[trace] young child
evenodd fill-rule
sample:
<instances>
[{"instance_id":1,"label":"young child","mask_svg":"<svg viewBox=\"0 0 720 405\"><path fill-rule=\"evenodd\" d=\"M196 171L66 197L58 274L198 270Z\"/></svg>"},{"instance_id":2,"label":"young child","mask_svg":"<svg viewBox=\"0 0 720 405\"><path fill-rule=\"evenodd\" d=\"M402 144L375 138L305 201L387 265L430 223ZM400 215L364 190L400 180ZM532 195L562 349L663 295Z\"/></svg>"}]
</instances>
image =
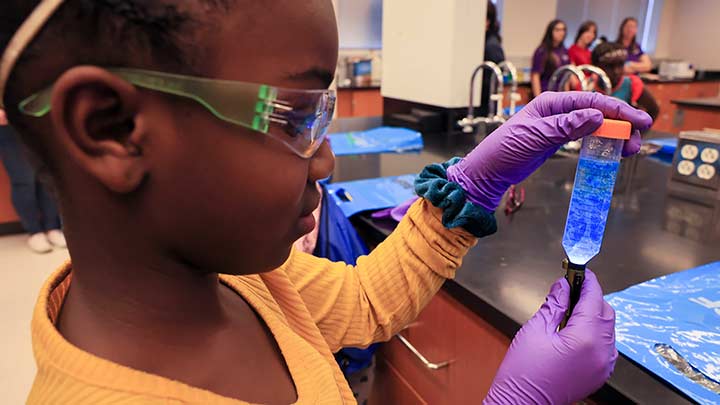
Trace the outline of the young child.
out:
<instances>
[{"instance_id":1,"label":"young child","mask_svg":"<svg viewBox=\"0 0 720 405\"><path fill-rule=\"evenodd\" d=\"M51 194L37 177L36 171L21 150L21 146L12 128L8 126L4 111L0 109L0 162L5 168L11 184L11 197L13 205L24 229L28 234L27 245L33 251L40 254L52 252L53 248L66 248L66 242L62 231L58 210Z\"/></svg>"},{"instance_id":2,"label":"young child","mask_svg":"<svg viewBox=\"0 0 720 405\"><path fill-rule=\"evenodd\" d=\"M2 0L0 30L0 101L31 150L44 162L57 189L72 260L52 275L41 291L32 323L33 347L39 369L28 402L32 404L177 403L349 404L355 401L331 353L345 346L360 347L391 338L417 316L447 278L452 277L476 239L495 231L493 212L508 186L528 176L562 144L594 132L605 115L631 121L638 130L651 125L647 115L602 95L572 93L541 96L461 161L427 167L417 183L420 198L387 241L353 267L293 251L292 243L314 227L312 213L319 201L315 182L331 174L335 160L324 137L335 99L326 89L334 75L338 47L335 17L330 0L289 1L209 0L45 0L35 10L23 0ZM615 363L614 315L592 273L567 328L555 332L568 306L568 283L559 279L539 313L518 333L488 396L487 402L565 402L583 398L606 382ZM637 135L627 146L628 154L638 151Z\"/></svg>"},{"instance_id":3,"label":"young child","mask_svg":"<svg viewBox=\"0 0 720 405\"><path fill-rule=\"evenodd\" d=\"M610 95L626 102L637 108L641 109L647 112L654 119L659 115L659 107L653 96L647 91L641 78L636 75L625 75L625 65L627 58L627 50L621 43L603 42L598 45L593 51L592 56L592 64L604 70L611 82L613 89Z\"/></svg>"}]
</instances>

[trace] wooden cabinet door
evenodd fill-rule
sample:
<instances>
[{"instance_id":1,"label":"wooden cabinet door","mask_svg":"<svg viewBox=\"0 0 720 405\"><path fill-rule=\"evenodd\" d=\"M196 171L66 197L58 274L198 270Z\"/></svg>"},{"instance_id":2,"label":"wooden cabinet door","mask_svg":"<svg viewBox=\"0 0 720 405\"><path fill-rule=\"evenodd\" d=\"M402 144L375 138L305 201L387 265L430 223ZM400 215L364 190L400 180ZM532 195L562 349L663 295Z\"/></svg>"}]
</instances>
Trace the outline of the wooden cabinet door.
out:
<instances>
[{"instance_id":1,"label":"wooden cabinet door","mask_svg":"<svg viewBox=\"0 0 720 405\"><path fill-rule=\"evenodd\" d=\"M659 105L660 111L659 115L651 129L662 132L678 133L683 129L674 125L677 111L677 105L673 104L671 100L710 97L716 97L720 89L720 82L696 82L694 83L652 83L646 84L646 88L654 97Z\"/></svg>"},{"instance_id":2,"label":"wooden cabinet door","mask_svg":"<svg viewBox=\"0 0 720 405\"><path fill-rule=\"evenodd\" d=\"M446 298L437 295L414 322L401 334L421 354L430 362L439 363L455 360L454 317L452 313L453 309ZM384 344L381 350L381 357L393 366L423 399L427 403L435 405L451 404L450 385L453 363L445 367L435 370L426 367L420 359L397 338L393 338L390 342Z\"/></svg>"},{"instance_id":3,"label":"wooden cabinet door","mask_svg":"<svg viewBox=\"0 0 720 405\"><path fill-rule=\"evenodd\" d=\"M668 85L659 83L655 83L651 84L647 84L646 88L654 97L659 107L659 114L654 123L652 129L656 131L665 132L672 132L672 122L675 112L675 105L670 102L673 92L669 90L672 85Z\"/></svg>"},{"instance_id":4,"label":"wooden cabinet door","mask_svg":"<svg viewBox=\"0 0 720 405\"><path fill-rule=\"evenodd\" d=\"M428 404L420 395L400 373L396 368L382 357L378 357L375 370L375 383L373 392L368 401L368 405L426 405Z\"/></svg>"},{"instance_id":5,"label":"wooden cabinet door","mask_svg":"<svg viewBox=\"0 0 720 405\"><path fill-rule=\"evenodd\" d=\"M364 117L383 116L383 102L381 93L379 89L363 89L353 91L353 117Z\"/></svg>"},{"instance_id":6,"label":"wooden cabinet door","mask_svg":"<svg viewBox=\"0 0 720 405\"><path fill-rule=\"evenodd\" d=\"M511 341L442 290L421 314L417 321L401 334L429 361L435 363L451 361L448 366L435 370L430 369L410 350L396 338L383 345L378 355L378 365L386 363L385 370L391 370L397 374L386 378L388 371L384 371L376 377L376 382L372 405L389 404L396 402L380 400L386 398L402 402L395 397L401 392L404 398L415 398L415 394L421 398L420 402L434 405L469 404L480 403L487 393L498 368ZM378 382L382 377L389 380ZM400 383L400 387L392 386Z\"/></svg>"},{"instance_id":7,"label":"wooden cabinet door","mask_svg":"<svg viewBox=\"0 0 720 405\"><path fill-rule=\"evenodd\" d=\"M457 348L455 356L456 360L451 369L451 383L450 390L452 394L453 404L480 404L487 394L497 371L510 345L510 339L448 295L446 298L454 309L456 320L455 344Z\"/></svg>"},{"instance_id":8,"label":"wooden cabinet door","mask_svg":"<svg viewBox=\"0 0 720 405\"><path fill-rule=\"evenodd\" d=\"M3 166L0 163L0 224L20 221L15 211L11 201L11 190L10 181Z\"/></svg>"},{"instance_id":9,"label":"wooden cabinet door","mask_svg":"<svg viewBox=\"0 0 720 405\"><path fill-rule=\"evenodd\" d=\"M347 90L339 89L337 93L337 100L336 104L337 108L337 117L342 118L353 117L353 90Z\"/></svg>"},{"instance_id":10,"label":"wooden cabinet door","mask_svg":"<svg viewBox=\"0 0 720 405\"><path fill-rule=\"evenodd\" d=\"M715 82L696 82L690 84L692 90L691 92L694 98L701 98L718 97L720 94L720 82L713 81Z\"/></svg>"},{"instance_id":11,"label":"wooden cabinet door","mask_svg":"<svg viewBox=\"0 0 720 405\"><path fill-rule=\"evenodd\" d=\"M715 129L720 129L720 114L717 110L713 109L683 106L678 106L676 114L680 114L681 118L673 121L674 124L680 124L673 127L677 132L697 130L698 131L708 128Z\"/></svg>"}]
</instances>

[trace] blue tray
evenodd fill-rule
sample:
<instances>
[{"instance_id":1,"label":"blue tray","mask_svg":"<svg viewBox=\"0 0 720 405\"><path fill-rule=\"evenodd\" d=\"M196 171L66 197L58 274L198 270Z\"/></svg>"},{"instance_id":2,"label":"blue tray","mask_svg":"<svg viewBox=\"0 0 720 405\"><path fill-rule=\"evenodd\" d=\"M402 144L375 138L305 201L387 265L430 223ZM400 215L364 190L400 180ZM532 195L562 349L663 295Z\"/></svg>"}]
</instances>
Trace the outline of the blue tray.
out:
<instances>
[{"instance_id":1,"label":"blue tray","mask_svg":"<svg viewBox=\"0 0 720 405\"><path fill-rule=\"evenodd\" d=\"M416 174L400 176L379 178L329 184L326 188L333 200L341 209L347 218L360 212L394 207L415 196L414 182Z\"/></svg>"},{"instance_id":2,"label":"blue tray","mask_svg":"<svg viewBox=\"0 0 720 405\"><path fill-rule=\"evenodd\" d=\"M516 114L522 110L526 105L524 104L518 104L520 105L516 105L516 110L515 112ZM507 108L504 108L503 112L506 118L510 116L510 107L505 107Z\"/></svg>"},{"instance_id":3,"label":"blue tray","mask_svg":"<svg viewBox=\"0 0 720 405\"><path fill-rule=\"evenodd\" d=\"M389 127L381 127L370 130L361 132L353 132L330 134L329 138L332 149L336 156L367 154L419 152L424 148L422 135L418 132L403 128Z\"/></svg>"},{"instance_id":4,"label":"blue tray","mask_svg":"<svg viewBox=\"0 0 720 405\"><path fill-rule=\"evenodd\" d=\"M606 297L617 313L616 334L618 351L639 364L701 404L720 404L720 396L712 386L720 388L720 261L642 283ZM694 371L696 376L711 386L707 388L679 371L657 352L658 345L669 346L686 361L689 368Z\"/></svg>"},{"instance_id":5,"label":"blue tray","mask_svg":"<svg viewBox=\"0 0 720 405\"><path fill-rule=\"evenodd\" d=\"M678 138L658 138L654 139L649 139L644 142L659 146L662 148L656 153L670 155L674 155L677 148L678 142Z\"/></svg>"}]
</instances>

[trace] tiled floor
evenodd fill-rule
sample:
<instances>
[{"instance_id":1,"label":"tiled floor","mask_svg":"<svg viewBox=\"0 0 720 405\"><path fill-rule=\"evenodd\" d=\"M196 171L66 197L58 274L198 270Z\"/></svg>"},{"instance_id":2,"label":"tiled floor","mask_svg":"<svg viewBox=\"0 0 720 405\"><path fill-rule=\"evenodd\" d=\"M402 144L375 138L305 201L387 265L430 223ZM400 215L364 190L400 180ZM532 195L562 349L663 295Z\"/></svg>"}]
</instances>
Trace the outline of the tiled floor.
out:
<instances>
[{"instance_id":1,"label":"tiled floor","mask_svg":"<svg viewBox=\"0 0 720 405\"><path fill-rule=\"evenodd\" d=\"M0 402L4 404L24 404L36 371L31 347L30 322L38 291L49 274L69 257L66 250L57 250L49 254L39 255L32 252L25 246L26 236L0 236L0 332L0 393Z\"/></svg>"}]
</instances>

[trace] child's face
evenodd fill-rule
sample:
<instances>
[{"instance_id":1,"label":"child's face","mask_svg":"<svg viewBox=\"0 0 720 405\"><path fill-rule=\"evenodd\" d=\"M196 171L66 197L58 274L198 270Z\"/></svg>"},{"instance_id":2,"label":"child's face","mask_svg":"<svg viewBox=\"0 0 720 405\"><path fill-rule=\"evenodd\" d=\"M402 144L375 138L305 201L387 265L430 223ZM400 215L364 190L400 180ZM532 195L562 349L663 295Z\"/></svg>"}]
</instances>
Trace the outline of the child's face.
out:
<instances>
[{"instance_id":1,"label":"child's face","mask_svg":"<svg viewBox=\"0 0 720 405\"><path fill-rule=\"evenodd\" d=\"M285 145L263 134L221 121L197 103L151 91L127 88L92 72L77 71L57 81L53 120L65 152L76 163L67 165L73 179L67 182L68 195L84 194L85 200L77 200L67 223L68 230L81 229L85 238L102 232L90 217L103 219L115 207L128 212L125 221L109 222L116 232L149 249L203 271L242 274L258 273L274 269L286 260L293 242L312 229L314 224L308 217L320 202L315 182L332 174L334 159L327 141L311 159L300 158ZM331 0L278 0L270 2L240 2L185 46L203 50L197 64L198 76L263 84L296 89L327 89L334 75L337 61L338 43L336 23ZM98 120L111 125L118 120L106 114L126 114L132 125L116 126L119 131L129 128L130 133L115 136L109 131L96 130ZM114 87L112 91L94 91L72 98L76 92L61 89L97 87L98 82ZM125 139L135 141L140 147L141 155L121 154ZM104 103L119 107L98 112ZM64 116L72 117L68 126ZM69 232L71 243L75 233Z\"/></svg>"},{"instance_id":2,"label":"child's face","mask_svg":"<svg viewBox=\"0 0 720 405\"><path fill-rule=\"evenodd\" d=\"M169 233L164 236L200 263L207 263L228 273L253 273L271 270L286 260L293 242L312 229L313 223L307 218L321 201L314 182L330 175L334 166L334 158L327 141L312 159L303 159L294 154L287 146L260 133L224 123L194 105L168 111L166 149L166 153L157 162L154 205L155 215L162 219L160 225ZM330 85L336 68L338 47L336 22L331 0L281 0L233 9L209 37L208 65L210 77L301 89L325 89Z\"/></svg>"},{"instance_id":3,"label":"child's face","mask_svg":"<svg viewBox=\"0 0 720 405\"><path fill-rule=\"evenodd\" d=\"M590 27L590 29L582 34L581 37L581 41L587 46L591 44L595 39L596 35L596 31L595 27Z\"/></svg>"},{"instance_id":4,"label":"child's face","mask_svg":"<svg viewBox=\"0 0 720 405\"><path fill-rule=\"evenodd\" d=\"M623 37L629 40L637 35L638 27L637 23L635 21L631 20L627 22L623 28Z\"/></svg>"}]
</instances>

